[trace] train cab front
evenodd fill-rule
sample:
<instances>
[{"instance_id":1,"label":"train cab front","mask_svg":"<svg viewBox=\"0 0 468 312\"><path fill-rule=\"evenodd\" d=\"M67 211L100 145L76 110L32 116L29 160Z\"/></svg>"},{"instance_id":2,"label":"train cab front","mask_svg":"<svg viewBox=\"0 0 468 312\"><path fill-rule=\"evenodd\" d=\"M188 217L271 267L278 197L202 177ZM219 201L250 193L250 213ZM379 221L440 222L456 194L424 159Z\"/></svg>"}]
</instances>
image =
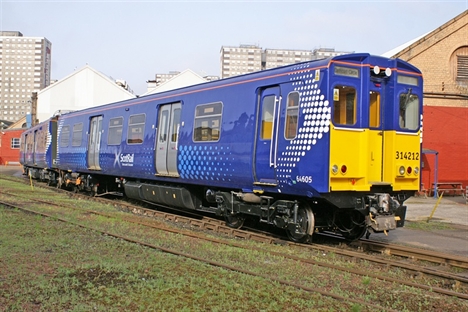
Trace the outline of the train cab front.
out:
<instances>
[{"instance_id":1,"label":"train cab front","mask_svg":"<svg viewBox=\"0 0 468 312\"><path fill-rule=\"evenodd\" d=\"M333 74L330 78L330 92L333 96L330 136L329 179L330 200L338 209L340 217L336 223L343 234L358 237L366 229L372 232L387 232L403 225L407 208L402 203L419 189L422 133L422 103L423 95L421 72L411 65L398 59L387 59L371 56L363 56L358 59L341 59L331 65ZM343 217L345 211L350 211L351 218Z\"/></svg>"}]
</instances>

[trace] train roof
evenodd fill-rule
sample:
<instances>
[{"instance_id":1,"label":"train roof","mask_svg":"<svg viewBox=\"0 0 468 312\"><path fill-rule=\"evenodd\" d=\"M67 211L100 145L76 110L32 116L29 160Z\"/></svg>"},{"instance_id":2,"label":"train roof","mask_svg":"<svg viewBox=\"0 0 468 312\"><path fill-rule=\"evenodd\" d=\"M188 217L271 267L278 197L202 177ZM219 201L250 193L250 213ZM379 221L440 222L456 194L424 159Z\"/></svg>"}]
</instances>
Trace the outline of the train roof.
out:
<instances>
[{"instance_id":1,"label":"train roof","mask_svg":"<svg viewBox=\"0 0 468 312\"><path fill-rule=\"evenodd\" d=\"M80 112L87 113L95 111L97 113L111 105L131 105L153 101L157 99L161 100L166 98L169 99L177 95L185 95L202 90L215 89L230 85L232 86L243 82L267 79L271 77L279 77L285 75L293 70L308 68L324 68L329 67L332 62L346 62L359 64L365 62L388 62L388 67L395 68L401 68L418 73L422 73L416 67L400 59L390 59L385 57L372 55L368 53L353 53L335 56L323 59L306 61L260 71L226 78L222 79L165 91L160 93L150 94L139 97L88 108L70 113L62 114L63 117L72 116Z\"/></svg>"}]
</instances>

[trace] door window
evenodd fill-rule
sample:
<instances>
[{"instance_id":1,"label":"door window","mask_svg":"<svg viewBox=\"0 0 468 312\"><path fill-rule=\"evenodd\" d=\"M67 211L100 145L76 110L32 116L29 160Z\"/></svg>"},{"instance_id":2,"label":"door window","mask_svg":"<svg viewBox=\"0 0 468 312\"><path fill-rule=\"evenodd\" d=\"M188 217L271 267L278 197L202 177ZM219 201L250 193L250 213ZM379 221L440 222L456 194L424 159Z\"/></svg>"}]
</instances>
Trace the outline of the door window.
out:
<instances>
[{"instance_id":1,"label":"door window","mask_svg":"<svg viewBox=\"0 0 468 312\"><path fill-rule=\"evenodd\" d=\"M181 114L181 109L174 109L173 114L173 120L171 134L171 142L177 142L178 140L178 136L180 124Z\"/></svg>"},{"instance_id":2,"label":"door window","mask_svg":"<svg viewBox=\"0 0 468 312\"><path fill-rule=\"evenodd\" d=\"M356 106L357 100L356 91L354 87L339 85L334 88L333 92L334 104L334 123L340 125L354 125L356 122Z\"/></svg>"},{"instance_id":3,"label":"door window","mask_svg":"<svg viewBox=\"0 0 468 312\"><path fill-rule=\"evenodd\" d=\"M162 143L166 142L167 138L167 136L169 112L168 110L162 110L160 114L160 125L159 142Z\"/></svg>"},{"instance_id":4,"label":"door window","mask_svg":"<svg viewBox=\"0 0 468 312\"><path fill-rule=\"evenodd\" d=\"M287 109L286 113L285 138L291 140L295 138L297 134L298 124L299 102L299 92L293 92L288 95Z\"/></svg>"},{"instance_id":5,"label":"door window","mask_svg":"<svg viewBox=\"0 0 468 312\"><path fill-rule=\"evenodd\" d=\"M369 102L370 106L369 107L369 126L372 128L378 128L380 125L380 99L381 101L380 93L376 91L370 91L370 95Z\"/></svg>"},{"instance_id":6,"label":"door window","mask_svg":"<svg viewBox=\"0 0 468 312\"><path fill-rule=\"evenodd\" d=\"M273 129L275 102L275 95L271 95L264 97L263 102L262 112L261 127L261 139L266 140L271 140L273 133Z\"/></svg>"}]
</instances>

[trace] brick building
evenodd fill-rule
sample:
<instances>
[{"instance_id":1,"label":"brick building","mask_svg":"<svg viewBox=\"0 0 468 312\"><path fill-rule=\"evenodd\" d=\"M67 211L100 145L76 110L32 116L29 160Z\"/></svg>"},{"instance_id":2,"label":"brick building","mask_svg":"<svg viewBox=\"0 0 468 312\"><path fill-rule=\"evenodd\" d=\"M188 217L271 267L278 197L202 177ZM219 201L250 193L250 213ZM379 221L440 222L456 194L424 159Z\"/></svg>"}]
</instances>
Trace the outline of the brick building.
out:
<instances>
[{"instance_id":1,"label":"brick building","mask_svg":"<svg viewBox=\"0 0 468 312\"><path fill-rule=\"evenodd\" d=\"M424 84L424 97L422 179L425 188L431 188L435 180L439 182L461 182L465 188L468 184L468 9L462 13L433 31L423 36L408 46L390 56L405 60L419 68L423 72Z\"/></svg>"},{"instance_id":2,"label":"brick building","mask_svg":"<svg viewBox=\"0 0 468 312\"><path fill-rule=\"evenodd\" d=\"M7 121L0 120L0 173L1 171L1 166L6 165L15 165L19 164L20 137L25 128L22 128L23 120L18 121L15 123L11 123Z\"/></svg>"}]
</instances>

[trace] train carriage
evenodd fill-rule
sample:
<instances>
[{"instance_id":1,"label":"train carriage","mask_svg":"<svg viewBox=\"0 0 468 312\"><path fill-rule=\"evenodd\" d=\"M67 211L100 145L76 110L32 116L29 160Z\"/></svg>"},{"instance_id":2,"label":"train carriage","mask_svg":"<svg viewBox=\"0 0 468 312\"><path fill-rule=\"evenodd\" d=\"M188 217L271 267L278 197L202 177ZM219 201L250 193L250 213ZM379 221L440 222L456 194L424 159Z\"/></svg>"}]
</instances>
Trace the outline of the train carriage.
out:
<instances>
[{"instance_id":1,"label":"train carriage","mask_svg":"<svg viewBox=\"0 0 468 312\"><path fill-rule=\"evenodd\" d=\"M56 141L57 137L56 133L57 125L57 116L28 129L22 133L21 137L20 152L20 163L24 166L25 170L24 172L33 178L37 179L50 181L49 174L52 173L52 180L54 175L53 170L55 162L57 147Z\"/></svg>"},{"instance_id":2,"label":"train carriage","mask_svg":"<svg viewBox=\"0 0 468 312\"><path fill-rule=\"evenodd\" d=\"M285 229L291 240L305 241L317 230L333 230L350 239L360 238L369 230L379 232L390 230L403 225L406 209L403 202L419 188L420 149L422 114L422 78L419 70L404 61L363 54L349 54L328 59L301 63L151 95L62 115L57 122L56 180L59 186L71 184L77 191L84 190L97 194L119 192L131 198L177 207L209 211L225 217L228 224L239 228L247 217Z\"/></svg>"}]
</instances>

